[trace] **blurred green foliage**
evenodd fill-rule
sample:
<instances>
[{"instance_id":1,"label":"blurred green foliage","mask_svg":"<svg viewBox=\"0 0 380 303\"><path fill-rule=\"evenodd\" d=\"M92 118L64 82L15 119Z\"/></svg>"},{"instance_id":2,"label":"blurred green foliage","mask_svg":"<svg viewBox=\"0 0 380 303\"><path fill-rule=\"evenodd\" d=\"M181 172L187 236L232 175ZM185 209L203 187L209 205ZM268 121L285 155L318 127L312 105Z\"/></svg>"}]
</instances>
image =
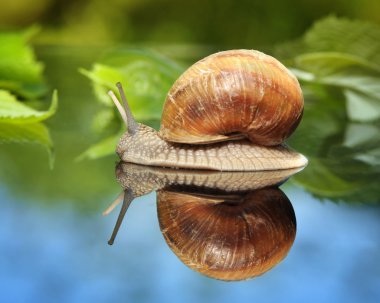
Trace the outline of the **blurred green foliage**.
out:
<instances>
[{"instance_id":1,"label":"blurred green foliage","mask_svg":"<svg viewBox=\"0 0 380 303\"><path fill-rule=\"evenodd\" d=\"M110 89L115 90L115 82L122 82L125 86L125 92L128 97L131 108L135 116L140 120L160 119L161 113L157 109L161 108L167 93L174 82L184 70L184 67L165 57L151 51L139 49L120 49L109 52L102 58L95 63L91 71L81 69L81 72L91 80L93 84L95 94L98 100L110 108L115 108L107 93Z\"/></svg>"},{"instance_id":2,"label":"blurred green foliage","mask_svg":"<svg viewBox=\"0 0 380 303\"><path fill-rule=\"evenodd\" d=\"M318 84L340 88L346 100L347 117L354 121L374 121L380 118L380 26L369 23L333 17L328 17L318 22L300 39L294 42L283 45L277 48L277 57L282 58L285 63L304 84Z\"/></svg>"},{"instance_id":3,"label":"blurred green foliage","mask_svg":"<svg viewBox=\"0 0 380 303\"><path fill-rule=\"evenodd\" d=\"M301 82L306 102L304 119L297 131L297 136L292 137L289 143L297 149L303 150L310 160L309 165L301 177L296 175L294 180L321 199L328 198L338 201L354 201L380 202L380 190L378 183L380 174L380 27L371 23L331 17L319 21L302 37L295 41L281 45L276 48L276 53L295 74Z\"/></svg>"},{"instance_id":4,"label":"blurred green foliage","mask_svg":"<svg viewBox=\"0 0 380 303\"><path fill-rule=\"evenodd\" d=\"M56 112L58 104L57 93L54 93L51 105L49 109L45 111L38 111L20 102L8 92L0 89L0 144L9 143L37 143L47 148L50 161L52 161L52 155L53 143L50 136L48 128L40 122L49 118Z\"/></svg>"},{"instance_id":5,"label":"blurred green foliage","mask_svg":"<svg viewBox=\"0 0 380 303\"><path fill-rule=\"evenodd\" d=\"M198 0L182 2L171 0L112 0L108 1L96 0L87 1L65 0L13 0L15 1L0 1L0 27L23 26L34 23L43 24L43 32L39 39L50 44L79 44L83 45L94 44L102 45L114 42L164 44L185 44L210 45L214 50L236 48L260 48L289 40L299 36L317 20L330 14L380 23L380 2L376 0L285 0L281 1L273 0L264 1L246 0L239 1L227 0Z\"/></svg>"},{"instance_id":6,"label":"blurred green foliage","mask_svg":"<svg viewBox=\"0 0 380 303\"><path fill-rule=\"evenodd\" d=\"M4 123L15 124L19 124L32 123L39 122L45 120L53 115L56 111L58 105L57 94L55 91L52 102L50 108L46 111L39 111L32 108L19 101L7 91L3 90L0 90L0 121Z\"/></svg>"},{"instance_id":7,"label":"blurred green foliage","mask_svg":"<svg viewBox=\"0 0 380 303\"><path fill-rule=\"evenodd\" d=\"M304 117L296 132L288 142L290 146L303 153L308 157L309 163L302 173L292 177L291 182L297 183L321 200L326 199L337 201L371 203L380 203L380 190L378 183L380 176L380 121L368 123L354 123L347 120L344 108L344 99L339 91L326 87L318 86L318 93L316 87L311 93L308 88L303 88L306 100Z\"/></svg>"},{"instance_id":8,"label":"blurred green foliage","mask_svg":"<svg viewBox=\"0 0 380 303\"><path fill-rule=\"evenodd\" d=\"M376 185L376 177L380 176L380 155L378 147L380 143L376 124L380 117L380 74L378 70L378 64L380 49L380 28L372 24L329 17L320 21L314 26L299 40L277 47L278 56L283 58L296 74L302 83L306 103L304 119L294 137L302 140L292 139L291 143L298 150L306 154L310 159L310 163L300 179L296 175L295 180L304 187L319 197L328 197L332 199L350 201L361 200L364 192L368 202L375 202L379 200L380 192ZM103 100L108 89L112 88L112 84L120 80L127 84L126 89L134 112L140 121L157 117L157 108L161 108L167 91L179 73L179 69L161 68L169 59L152 60L149 53L139 52L145 56L135 57L136 50L119 52L108 54L108 61L113 57L117 64L105 68L98 63L94 64L91 72L85 72L93 82L96 96L100 102L110 105L109 100ZM81 159L86 158L94 159L114 153L114 148L122 132L118 131L115 135L107 138L92 146L81 155ZM357 131L349 136L350 144L346 144L344 139L340 138L347 128L354 129L350 121L375 122L362 130L375 129L367 139L357 144L353 138ZM354 101L357 109L352 109Z\"/></svg>"},{"instance_id":9,"label":"blurred green foliage","mask_svg":"<svg viewBox=\"0 0 380 303\"><path fill-rule=\"evenodd\" d=\"M47 89L42 76L43 65L35 59L34 53L28 42L31 38L39 30L34 27L20 32L4 32L0 34L0 88L6 89L26 99L32 99L40 97L45 94Z\"/></svg>"},{"instance_id":10,"label":"blurred green foliage","mask_svg":"<svg viewBox=\"0 0 380 303\"><path fill-rule=\"evenodd\" d=\"M79 70L92 81L94 92L98 101L107 107L97 113L93 121L93 128L99 132L109 128L113 128L118 125L116 133L100 141L81 154L78 159L82 159L87 158L94 159L112 154L119 139L125 128L124 124L121 121L114 105L106 92L113 89L118 96L119 94L115 87L116 82L124 83L126 95L128 96L129 104L134 115L139 121L149 121L149 124L158 125L161 115L161 110L167 93L174 82L184 70L182 66L167 58L148 50L136 49L118 49L108 53L94 65L90 71L83 69Z\"/></svg>"},{"instance_id":11,"label":"blurred green foliage","mask_svg":"<svg viewBox=\"0 0 380 303\"><path fill-rule=\"evenodd\" d=\"M14 32L0 33L0 137L0 144L13 142L22 143L37 143L47 148L51 160L53 144L48 129L40 122L49 118L56 112L58 104L57 93L55 92L49 109L45 111L38 110L30 105L36 105L35 98L41 97L45 94L47 89L42 74L42 64L36 60L33 50L27 42L30 38L36 32L36 28L31 28L21 32ZM24 103L17 99L17 96L24 99Z\"/></svg>"},{"instance_id":12,"label":"blurred green foliage","mask_svg":"<svg viewBox=\"0 0 380 303\"><path fill-rule=\"evenodd\" d=\"M12 194L22 200L35 200L48 204L69 200L78 209L95 210L105 205L119 189L114 179L115 145L124 128L114 108L110 106L106 91L114 88L114 82L123 81L134 112L140 121L157 127L165 95L171 85L185 67L203 56L222 49L243 48L259 49L277 56L294 70L301 81L306 101L304 118L299 128L288 143L310 158L309 166L292 180L319 198L351 202L378 203L380 194L377 182L380 176L379 107L379 29L372 23L380 23L380 2L376 0L349 1L345 0L331 1L324 0L244 1L221 0L180 2L167 0L116 0L112 1L38 0L0 1L0 28L18 28L38 23L42 29L34 40L38 57L46 66L45 77L49 86L58 89L61 109L44 124L30 120L28 124L16 123L0 122L0 132L5 142L37 142L48 145L54 140L56 163L54 170L48 170L46 159L34 145L2 144L0 150L0 180ZM34 99L42 97L49 90L42 75L43 69L27 42L34 31L27 31L20 35L8 31L0 44L0 87L8 91L6 99L18 102L23 98L23 105L30 106L29 117L47 117L55 111L54 97L48 114L40 111L48 106L34 103ZM369 21L373 24L332 17L322 20L311 27L315 21L327 15L342 16ZM99 54L116 45L120 46L99 59ZM167 58L147 50L147 47L165 54ZM79 159L98 159L95 161L74 161Z\"/></svg>"},{"instance_id":13,"label":"blurred green foliage","mask_svg":"<svg viewBox=\"0 0 380 303\"><path fill-rule=\"evenodd\" d=\"M28 203L34 202L50 206L60 203L71 203L75 209L86 211L96 211L108 202L119 189L114 178L114 164L117 160L116 156L96 161L90 161L74 162L78 155L92 143L99 140L99 136L92 132L91 122L94 116L101 107L97 106L87 79L78 72L78 67L82 65L86 66L93 62L99 53L98 49L88 50L88 48L75 48L75 53L71 47L55 47L45 46L36 48L37 56L44 61L46 68L45 75L51 87L55 87L59 93L60 104L59 109L45 124L54 143L54 150L55 160L54 169L50 169L45 155L36 144L0 144L0 179L3 186L17 201Z\"/></svg>"}]
</instances>

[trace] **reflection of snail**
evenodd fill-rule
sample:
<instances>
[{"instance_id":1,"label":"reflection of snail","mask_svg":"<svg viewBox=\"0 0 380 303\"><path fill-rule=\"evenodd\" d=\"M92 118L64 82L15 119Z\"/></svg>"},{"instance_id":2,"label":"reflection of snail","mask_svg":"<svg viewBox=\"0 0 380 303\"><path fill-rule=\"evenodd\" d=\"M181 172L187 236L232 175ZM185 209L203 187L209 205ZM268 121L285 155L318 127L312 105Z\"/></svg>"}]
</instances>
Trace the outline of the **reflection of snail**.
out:
<instances>
[{"instance_id":1,"label":"reflection of snail","mask_svg":"<svg viewBox=\"0 0 380 303\"><path fill-rule=\"evenodd\" d=\"M169 92L163 110L161 128L159 133L147 126L135 122L129 108L124 92L119 82L118 87L124 104L123 108L112 91L109 92L129 130L122 136L117 148L117 152L123 161L146 165L230 171L248 171L286 169L305 166L308 161L305 157L287 148L283 143L295 129L300 121L303 110L303 97L298 81L283 65L274 58L257 51L249 50L233 50L213 54L194 64L177 80Z\"/></svg>"},{"instance_id":2,"label":"reflection of snail","mask_svg":"<svg viewBox=\"0 0 380 303\"><path fill-rule=\"evenodd\" d=\"M125 189L123 205L111 239L108 243L112 244L115 238L129 204L136 197L157 190L157 204L160 227L169 246L178 257L188 266L210 277L226 280L240 280L250 278L264 273L283 259L291 247L295 237L296 223L293 209L288 199L275 185L281 183L298 170L288 170L257 172L227 172L185 171L146 167L132 164L120 163L116 171L118 180ZM107 212L115 206L113 204Z\"/></svg>"},{"instance_id":3,"label":"reflection of snail","mask_svg":"<svg viewBox=\"0 0 380 303\"><path fill-rule=\"evenodd\" d=\"M282 191L277 188L265 188L232 197L220 197L216 195L209 197L203 197L196 194L180 193L168 191L158 193L158 216L162 232L168 244L175 254L187 265L191 268L213 278L225 280L241 280L251 278L263 274L277 264L285 257L293 243L296 232L296 221L292 205Z\"/></svg>"}]
</instances>

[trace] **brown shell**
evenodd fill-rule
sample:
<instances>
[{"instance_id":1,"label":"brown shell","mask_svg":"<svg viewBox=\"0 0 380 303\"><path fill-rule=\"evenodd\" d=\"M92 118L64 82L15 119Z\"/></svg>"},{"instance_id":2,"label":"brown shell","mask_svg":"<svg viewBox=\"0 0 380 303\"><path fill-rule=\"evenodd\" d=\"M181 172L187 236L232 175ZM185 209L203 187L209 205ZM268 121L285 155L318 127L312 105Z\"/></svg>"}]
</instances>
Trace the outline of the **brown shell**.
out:
<instances>
[{"instance_id":1,"label":"brown shell","mask_svg":"<svg viewBox=\"0 0 380 303\"><path fill-rule=\"evenodd\" d=\"M301 118L303 110L303 98L300 86L296 78L275 58L253 50L230 50L211 55L194 64L175 82L168 94L163 110L161 127L159 134L163 139L172 142L195 144L205 144L213 142L224 141L242 134L256 144L268 146L277 145L283 142L296 128Z\"/></svg>"},{"instance_id":2,"label":"brown shell","mask_svg":"<svg viewBox=\"0 0 380 303\"><path fill-rule=\"evenodd\" d=\"M290 202L283 192L277 188L267 188L251 192L239 197L237 202L236 196L205 196L167 191L158 191L158 216L162 232L168 244L175 254L189 267L209 277L225 280L243 280L263 274L277 264L286 256L294 241L296 232L296 221L293 208Z\"/></svg>"}]
</instances>

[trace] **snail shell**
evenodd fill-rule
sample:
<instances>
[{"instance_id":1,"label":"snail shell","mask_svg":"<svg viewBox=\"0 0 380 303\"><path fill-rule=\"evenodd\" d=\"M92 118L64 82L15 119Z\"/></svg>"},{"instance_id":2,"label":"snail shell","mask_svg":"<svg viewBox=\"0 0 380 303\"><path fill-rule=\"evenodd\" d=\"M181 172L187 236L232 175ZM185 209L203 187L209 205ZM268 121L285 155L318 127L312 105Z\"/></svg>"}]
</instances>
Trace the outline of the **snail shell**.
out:
<instances>
[{"instance_id":1,"label":"snail shell","mask_svg":"<svg viewBox=\"0 0 380 303\"><path fill-rule=\"evenodd\" d=\"M127 126L128 130L119 141L116 152L123 161L152 166L227 171L252 171L286 169L306 166L307 160L304 156L290 149L284 144L284 140L294 131L301 119L303 110L303 97L298 81L283 65L274 58L257 51L249 50L233 50L214 54L194 64L177 80L168 94L163 110L161 127L159 132L145 125L135 122L120 83L117 84L124 105L124 109L111 90L109 93Z\"/></svg>"},{"instance_id":2,"label":"snail shell","mask_svg":"<svg viewBox=\"0 0 380 303\"><path fill-rule=\"evenodd\" d=\"M277 264L286 256L294 241L296 232L296 220L293 208L287 197L277 188L266 188L247 193L237 198L220 197L216 196L206 197L200 195L169 191L158 191L158 216L161 230L169 246L182 262L191 268L209 277L224 280L243 280L263 274Z\"/></svg>"},{"instance_id":3,"label":"snail shell","mask_svg":"<svg viewBox=\"0 0 380 303\"><path fill-rule=\"evenodd\" d=\"M303 112L303 98L300 86L296 78L276 59L258 51L252 50L231 50L217 53L209 56L199 61L189 68L175 83L169 92L164 105L159 136L167 141L180 143L197 144L206 144L238 138L245 136L252 142L259 145L270 146L281 144L295 129L299 123Z\"/></svg>"}]
</instances>

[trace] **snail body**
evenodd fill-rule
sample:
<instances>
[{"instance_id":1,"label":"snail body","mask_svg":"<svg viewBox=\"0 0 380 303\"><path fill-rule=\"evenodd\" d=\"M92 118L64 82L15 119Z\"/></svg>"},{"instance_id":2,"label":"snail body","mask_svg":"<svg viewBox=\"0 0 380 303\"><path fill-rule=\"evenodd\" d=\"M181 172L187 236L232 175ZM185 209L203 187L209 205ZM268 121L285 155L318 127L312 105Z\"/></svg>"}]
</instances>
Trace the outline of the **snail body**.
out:
<instances>
[{"instance_id":1,"label":"snail body","mask_svg":"<svg viewBox=\"0 0 380 303\"><path fill-rule=\"evenodd\" d=\"M278 186L292 176L302 170L298 168L294 169L267 171L252 171L246 172L240 171L227 172L200 170L174 169L140 165L124 162L119 162L116 168L116 176L117 180L124 190L130 190L134 198L156 191L170 188L194 190L209 190L210 192L221 191L232 193L235 192L244 192L272 186Z\"/></svg>"},{"instance_id":2,"label":"snail body","mask_svg":"<svg viewBox=\"0 0 380 303\"><path fill-rule=\"evenodd\" d=\"M161 127L158 132L147 126L135 122L127 104L125 96L120 84L118 86L124 105L123 109L114 94L109 92L127 125L128 131L122 137L115 151L123 161L146 165L169 167L229 171L248 171L284 169L302 167L307 164L307 158L285 146L284 140L291 135L299 123L303 113L303 97L297 79L277 60L260 52L251 50L233 50L214 54L201 60L188 69L174 84L167 96L163 110Z\"/></svg>"},{"instance_id":3,"label":"snail body","mask_svg":"<svg viewBox=\"0 0 380 303\"><path fill-rule=\"evenodd\" d=\"M117 148L117 152L123 161L128 162L153 166L172 167L227 171L252 171L282 169L286 169L304 166L307 160L304 156L289 149L284 145L273 147L267 147L256 145L247 140L238 140L228 141L206 145L190 145L171 143L160 138L155 130L147 126L140 124L137 135L131 136L127 133L121 139Z\"/></svg>"}]
</instances>

